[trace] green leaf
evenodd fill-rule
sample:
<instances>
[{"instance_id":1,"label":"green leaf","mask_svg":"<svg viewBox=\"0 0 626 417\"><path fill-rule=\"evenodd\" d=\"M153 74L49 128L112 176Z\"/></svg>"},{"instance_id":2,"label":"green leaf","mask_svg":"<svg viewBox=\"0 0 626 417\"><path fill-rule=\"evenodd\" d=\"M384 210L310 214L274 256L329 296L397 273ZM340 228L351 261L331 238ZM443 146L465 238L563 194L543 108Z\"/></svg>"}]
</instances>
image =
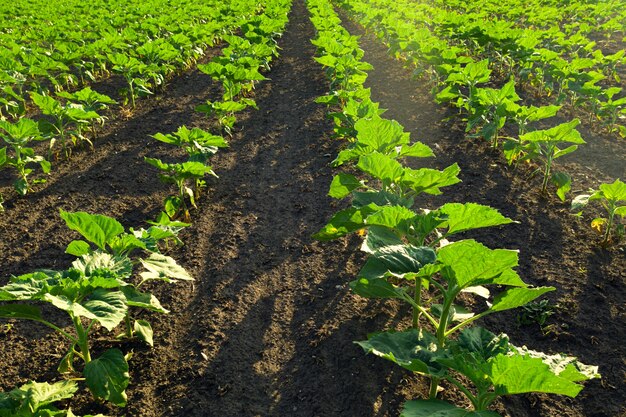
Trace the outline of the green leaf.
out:
<instances>
[{"instance_id":1,"label":"green leaf","mask_svg":"<svg viewBox=\"0 0 626 417\"><path fill-rule=\"evenodd\" d=\"M145 320L136 320L134 323L134 332L139 339L147 343L148 345L153 346L153 331L150 323Z\"/></svg>"},{"instance_id":2,"label":"green leaf","mask_svg":"<svg viewBox=\"0 0 626 417\"><path fill-rule=\"evenodd\" d=\"M110 242L116 236L124 232L123 226L113 218L102 215L94 215L84 212L78 212L72 213L61 210L60 215L69 228L78 232L89 241L97 245L100 249L105 250L106 244Z\"/></svg>"},{"instance_id":3,"label":"green leaf","mask_svg":"<svg viewBox=\"0 0 626 417\"><path fill-rule=\"evenodd\" d=\"M495 388L496 395L508 395L535 392L539 392L566 395L574 398L582 389L582 387L567 379L554 374L546 364L540 358L533 358L529 356L519 355L510 356L506 355L498 355L490 361L490 376Z\"/></svg>"},{"instance_id":4,"label":"green leaf","mask_svg":"<svg viewBox=\"0 0 626 417\"><path fill-rule=\"evenodd\" d=\"M41 320L42 318L40 309L37 307L25 304L6 304L4 305L0 305L0 317L7 318L25 319L32 320Z\"/></svg>"},{"instance_id":5,"label":"green leaf","mask_svg":"<svg viewBox=\"0 0 626 417\"><path fill-rule=\"evenodd\" d=\"M510 348L509 339L505 334L497 335L481 327L464 328L459 335L456 345L461 349L469 353L476 354L485 361L500 354L505 354L509 352Z\"/></svg>"},{"instance_id":6,"label":"green leaf","mask_svg":"<svg viewBox=\"0 0 626 417\"><path fill-rule=\"evenodd\" d=\"M85 317L89 319L96 319L95 315L84 307L80 303L70 300L64 295L57 296L50 294L44 294L43 300L49 302L56 307L62 310L67 312L75 317Z\"/></svg>"},{"instance_id":7,"label":"green leaf","mask_svg":"<svg viewBox=\"0 0 626 417\"><path fill-rule=\"evenodd\" d=\"M523 287L527 286L512 268L518 265L518 251L499 249L493 250L473 240L462 240L442 247L438 252L438 261L447 267L442 272L446 279L455 283L459 289L488 284L496 284Z\"/></svg>"},{"instance_id":8,"label":"green leaf","mask_svg":"<svg viewBox=\"0 0 626 417\"><path fill-rule=\"evenodd\" d=\"M404 145L409 143L409 133L405 132L403 127L397 121L382 118L378 116L369 119L365 118L359 119L355 126L357 133L357 140L359 144L368 148L370 152L374 151L383 154L387 154L397 146Z\"/></svg>"},{"instance_id":9,"label":"green leaf","mask_svg":"<svg viewBox=\"0 0 626 417\"><path fill-rule=\"evenodd\" d=\"M450 235L468 230L480 228L497 226L512 223L512 220L501 215L498 210L491 207L474 203L449 203L442 206L438 211L447 216L447 220L443 226L448 228L446 235Z\"/></svg>"},{"instance_id":10,"label":"green leaf","mask_svg":"<svg viewBox=\"0 0 626 417\"><path fill-rule=\"evenodd\" d=\"M117 349L110 349L99 357L86 364L84 370L85 381L88 388L96 397L105 399L120 407L126 406L127 398L125 390L129 383L130 378L128 364L122 352Z\"/></svg>"},{"instance_id":11,"label":"green leaf","mask_svg":"<svg viewBox=\"0 0 626 417\"><path fill-rule=\"evenodd\" d=\"M192 276L171 257L157 253L151 253L147 259L140 259L141 264L148 270L140 274L143 280L154 280L156 279L168 281L173 280L183 280L190 281L194 280Z\"/></svg>"},{"instance_id":12,"label":"green leaf","mask_svg":"<svg viewBox=\"0 0 626 417\"><path fill-rule=\"evenodd\" d=\"M571 187L571 178L568 174L561 172L556 172L552 174L551 180L557 187L557 194L561 201L565 201L566 193L570 191Z\"/></svg>"},{"instance_id":13,"label":"green leaf","mask_svg":"<svg viewBox=\"0 0 626 417\"><path fill-rule=\"evenodd\" d=\"M399 245L403 244L402 239L395 234L392 230L382 226L369 226L366 237L363 243L361 250L367 253L374 253L378 249L387 246Z\"/></svg>"},{"instance_id":14,"label":"green leaf","mask_svg":"<svg viewBox=\"0 0 626 417\"><path fill-rule=\"evenodd\" d=\"M401 181L402 185L410 188L416 193L425 193L435 195L441 194L440 188L456 184L462 181L458 177L460 170L459 166L455 163L441 171L427 168L415 169L406 168Z\"/></svg>"},{"instance_id":15,"label":"green leaf","mask_svg":"<svg viewBox=\"0 0 626 417\"><path fill-rule=\"evenodd\" d=\"M363 185L355 176L348 174L341 173L335 176L332 181L328 195L333 198L340 199L344 198L350 194L353 190L357 189Z\"/></svg>"},{"instance_id":16,"label":"green leaf","mask_svg":"<svg viewBox=\"0 0 626 417\"><path fill-rule=\"evenodd\" d=\"M441 400L412 400L405 403L400 417L501 417L500 414L490 411L472 411L460 408Z\"/></svg>"},{"instance_id":17,"label":"green leaf","mask_svg":"<svg viewBox=\"0 0 626 417\"><path fill-rule=\"evenodd\" d=\"M79 257L83 255L89 254L90 250L91 250L90 245L86 242L82 240L73 240L68 246L65 251L65 253Z\"/></svg>"},{"instance_id":18,"label":"green leaf","mask_svg":"<svg viewBox=\"0 0 626 417\"><path fill-rule=\"evenodd\" d=\"M391 361L408 370L425 374L434 375L440 374L442 368L434 361L439 357L445 356L445 352L438 350L435 336L427 332L419 331L415 329L402 332L397 332L391 331L378 333L369 337L367 341L355 342L363 348L366 353L371 353Z\"/></svg>"},{"instance_id":19,"label":"green leaf","mask_svg":"<svg viewBox=\"0 0 626 417\"><path fill-rule=\"evenodd\" d=\"M143 308L153 311L161 313L169 313L169 311L163 307L157 298L153 294L149 293L144 293L137 290L134 286L128 285L120 288L120 291L124 294L126 298L126 302L128 306Z\"/></svg>"},{"instance_id":20,"label":"green leaf","mask_svg":"<svg viewBox=\"0 0 626 417\"><path fill-rule=\"evenodd\" d=\"M394 183L400 180L403 174L404 170L403 166L397 161L390 157L377 152L366 155L360 156L357 167L375 178L392 183Z\"/></svg>"},{"instance_id":21,"label":"green leaf","mask_svg":"<svg viewBox=\"0 0 626 417\"><path fill-rule=\"evenodd\" d=\"M125 279L130 277L132 273L132 262L128 257L120 256L113 256L106 252L96 251L82 256L74 261L72 265L75 269L79 271L85 276L91 278L98 277L118 279Z\"/></svg>"},{"instance_id":22,"label":"green leaf","mask_svg":"<svg viewBox=\"0 0 626 417\"><path fill-rule=\"evenodd\" d=\"M327 225L322 228L319 232L313 235L313 238L323 241L333 240L365 227L364 220L365 217L373 212L372 205L359 208L350 208L339 211L333 216Z\"/></svg>"},{"instance_id":23,"label":"green leaf","mask_svg":"<svg viewBox=\"0 0 626 417\"><path fill-rule=\"evenodd\" d=\"M0 168L1 168L6 164L7 160L6 147L2 148L0 148Z\"/></svg>"},{"instance_id":24,"label":"green leaf","mask_svg":"<svg viewBox=\"0 0 626 417\"><path fill-rule=\"evenodd\" d=\"M418 216L415 212L402 206L384 206L374 213L367 217L365 221L368 226L382 226L394 230L399 230L405 233L408 232L409 225L409 221Z\"/></svg>"},{"instance_id":25,"label":"green leaf","mask_svg":"<svg viewBox=\"0 0 626 417\"><path fill-rule=\"evenodd\" d=\"M28 402L30 410L36 411L58 401L71 398L78 389L78 385L73 381L60 381L52 384L45 382L41 383L35 382L30 382L20 387L20 391L24 393L24 400Z\"/></svg>"},{"instance_id":26,"label":"green leaf","mask_svg":"<svg viewBox=\"0 0 626 417\"><path fill-rule=\"evenodd\" d=\"M554 287L546 287L530 288L520 287L518 288L511 288L499 294L495 297L492 305L488 310L495 312L520 307L548 292L556 290Z\"/></svg>"},{"instance_id":27,"label":"green leaf","mask_svg":"<svg viewBox=\"0 0 626 417\"><path fill-rule=\"evenodd\" d=\"M374 278L370 279L366 278L360 278L350 282L350 288L358 295L365 298L401 298L405 292L403 288L394 285L390 283L385 279Z\"/></svg>"},{"instance_id":28,"label":"green leaf","mask_svg":"<svg viewBox=\"0 0 626 417\"><path fill-rule=\"evenodd\" d=\"M421 247L405 244L383 247L375 251L368 259L366 263L359 273L359 278L382 278L389 272L396 275L400 275L408 273L416 273L426 264L431 264L436 262L436 253L431 247Z\"/></svg>"},{"instance_id":29,"label":"green leaf","mask_svg":"<svg viewBox=\"0 0 626 417\"><path fill-rule=\"evenodd\" d=\"M85 309L92 313L94 319L109 331L113 330L125 318L128 308L124 294L120 291L95 290L88 301L83 303Z\"/></svg>"},{"instance_id":30,"label":"green leaf","mask_svg":"<svg viewBox=\"0 0 626 417\"><path fill-rule=\"evenodd\" d=\"M417 157L422 158L429 157L433 157L435 156L431 148L424 144L420 142L416 142L408 146L402 146L399 156L402 157Z\"/></svg>"}]
</instances>

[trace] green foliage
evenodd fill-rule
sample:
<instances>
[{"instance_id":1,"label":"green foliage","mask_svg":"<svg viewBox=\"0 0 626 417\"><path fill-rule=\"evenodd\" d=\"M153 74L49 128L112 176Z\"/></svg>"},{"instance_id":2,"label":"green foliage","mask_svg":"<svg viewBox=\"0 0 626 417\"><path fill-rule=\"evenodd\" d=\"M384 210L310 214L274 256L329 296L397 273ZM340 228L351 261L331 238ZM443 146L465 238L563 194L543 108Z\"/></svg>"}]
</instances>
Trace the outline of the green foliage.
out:
<instances>
[{"instance_id":1,"label":"green foliage","mask_svg":"<svg viewBox=\"0 0 626 417\"><path fill-rule=\"evenodd\" d=\"M66 410L60 410L54 407L53 403L68 399L72 397L78 389L76 382L72 381L61 381L52 384L47 383L30 382L7 393L0 393L0 415L4 417L81 417L74 414L70 409ZM99 414L96 416L83 416L86 417L106 417Z\"/></svg>"},{"instance_id":2,"label":"green foliage","mask_svg":"<svg viewBox=\"0 0 626 417\"><path fill-rule=\"evenodd\" d=\"M625 236L625 225L616 218L620 217L626 220L626 184L618 179L610 184L601 184L597 190L592 190L592 194L583 194L576 197L572 202L572 211L580 213L586 207L589 202L598 201L606 212L606 217L599 217L594 219L590 226L603 234L602 245L607 245L611 243L617 243Z\"/></svg>"},{"instance_id":3,"label":"green foliage","mask_svg":"<svg viewBox=\"0 0 626 417\"><path fill-rule=\"evenodd\" d=\"M6 148L0 149L0 169L8 166L16 169L19 177L14 183L14 187L20 195L24 195L31 189L28 180L28 176L32 173L33 169L28 167L29 164L39 164L43 172L46 174L50 172L51 164L43 157L35 154L34 148L30 147L32 142L44 140L39 130L37 123L31 119L23 118L15 123L11 123L0 120L0 136L6 144L11 147L13 156L7 157ZM42 182L46 180L39 180Z\"/></svg>"}]
</instances>

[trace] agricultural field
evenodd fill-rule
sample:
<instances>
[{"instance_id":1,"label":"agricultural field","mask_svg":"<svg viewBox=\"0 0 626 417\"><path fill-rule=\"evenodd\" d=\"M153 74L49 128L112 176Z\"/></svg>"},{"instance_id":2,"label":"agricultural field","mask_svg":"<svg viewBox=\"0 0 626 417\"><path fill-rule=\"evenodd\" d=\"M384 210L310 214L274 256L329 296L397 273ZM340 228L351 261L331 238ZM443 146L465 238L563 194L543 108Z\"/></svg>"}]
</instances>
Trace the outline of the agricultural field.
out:
<instances>
[{"instance_id":1,"label":"agricultural field","mask_svg":"<svg viewBox=\"0 0 626 417\"><path fill-rule=\"evenodd\" d=\"M18 0L0 4L0 416L128 416L625 417L626 413L626 131L626 2L610 1L309 0L227 1L208 0L68 1Z\"/></svg>"}]
</instances>

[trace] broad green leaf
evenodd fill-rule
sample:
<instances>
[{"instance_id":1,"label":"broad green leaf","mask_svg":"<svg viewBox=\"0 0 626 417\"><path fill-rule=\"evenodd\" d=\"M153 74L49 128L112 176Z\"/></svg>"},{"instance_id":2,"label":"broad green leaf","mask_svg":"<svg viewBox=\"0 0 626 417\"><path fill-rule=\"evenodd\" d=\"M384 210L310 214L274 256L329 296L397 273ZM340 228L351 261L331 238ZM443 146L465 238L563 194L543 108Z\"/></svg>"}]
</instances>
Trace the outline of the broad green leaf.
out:
<instances>
[{"instance_id":1,"label":"broad green leaf","mask_svg":"<svg viewBox=\"0 0 626 417\"><path fill-rule=\"evenodd\" d=\"M362 118L354 125L357 132L357 141L374 151L383 154L387 154L397 146L404 145L409 143L409 133L405 132L403 127L397 121L382 118L378 116L368 119Z\"/></svg>"},{"instance_id":2,"label":"broad green leaf","mask_svg":"<svg viewBox=\"0 0 626 417\"><path fill-rule=\"evenodd\" d=\"M122 352L117 349L110 349L99 357L86 364L84 370L85 381L88 388L96 397L105 399L120 407L126 406L127 396L125 390L129 383L130 378L128 364Z\"/></svg>"},{"instance_id":3,"label":"broad green leaf","mask_svg":"<svg viewBox=\"0 0 626 417\"><path fill-rule=\"evenodd\" d=\"M553 159L556 159L563 156L573 152L577 150L578 149L578 145L572 145L570 146L565 148L561 150L557 150L554 154Z\"/></svg>"},{"instance_id":4,"label":"broad green leaf","mask_svg":"<svg viewBox=\"0 0 626 417\"><path fill-rule=\"evenodd\" d=\"M490 361L490 376L495 388L496 395L506 395L536 392L559 394L574 397L582 390L582 386L578 385L571 381L555 374L550 370L549 366L540 359L522 355L498 355Z\"/></svg>"},{"instance_id":5,"label":"broad green leaf","mask_svg":"<svg viewBox=\"0 0 626 417\"><path fill-rule=\"evenodd\" d=\"M0 305L0 317L5 318L27 319L30 320L41 320L42 318L40 309L37 307L25 304L6 304L4 305Z\"/></svg>"},{"instance_id":6,"label":"broad green leaf","mask_svg":"<svg viewBox=\"0 0 626 417\"><path fill-rule=\"evenodd\" d=\"M414 204L414 198L403 196L382 190L378 191L368 191L364 192L354 191L352 194L353 198L352 203L353 207L357 207L357 208L368 205L372 203L379 206L402 206L408 208L412 207Z\"/></svg>"},{"instance_id":7,"label":"broad green leaf","mask_svg":"<svg viewBox=\"0 0 626 417\"><path fill-rule=\"evenodd\" d=\"M31 382L21 386L19 390L25 393L25 399L29 405L29 408L34 411L47 406L55 402L70 398L71 398L78 389L78 385L73 381L60 381L52 384L45 382L41 383L35 382Z\"/></svg>"},{"instance_id":8,"label":"broad green leaf","mask_svg":"<svg viewBox=\"0 0 626 417\"><path fill-rule=\"evenodd\" d=\"M520 307L548 292L556 290L554 287L543 287L533 288L520 287L509 289L499 294L495 297L492 305L488 310L495 312Z\"/></svg>"},{"instance_id":9,"label":"broad green leaf","mask_svg":"<svg viewBox=\"0 0 626 417\"><path fill-rule=\"evenodd\" d=\"M64 311L68 312L71 316L76 317L84 317L90 319L95 319L97 318L92 312L88 310L81 304L71 300L64 296L63 295L57 296L50 294L44 294L43 300L49 302L56 307Z\"/></svg>"},{"instance_id":10,"label":"broad green leaf","mask_svg":"<svg viewBox=\"0 0 626 417\"><path fill-rule=\"evenodd\" d=\"M7 160L6 147L2 148L0 148L0 168L1 168L6 164Z\"/></svg>"},{"instance_id":11,"label":"broad green leaf","mask_svg":"<svg viewBox=\"0 0 626 417\"><path fill-rule=\"evenodd\" d=\"M362 184L355 176L348 174L340 173L333 178L328 195L333 198L340 199L344 198L350 194L354 190L362 186Z\"/></svg>"},{"instance_id":12,"label":"broad green leaf","mask_svg":"<svg viewBox=\"0 0 626 417\"><path fill-rule=\"evenodd\" d=\"M145 320L136 320L134 323L134 332L139 339L147 343L148 345L153 346L153 331L150 323Z\"/></svg>"},{"instance_id":13,"label":"broad green leaf","mask_svg":"<svg viewBox=\"0 0 626 417\"><path fill-rule=\"evenodd\" d=\"M370 279L366 278L360 278L350 282L350 288L358 295L365 298L402 298L405 291L400 287L398 287L390 283L386 279L374 278Z\"/></svg>"},{"instance_id":14,"label":"broad green leaf","mask_svg":"<svg viewBox=\"0 0 626 417\"><path fill-rule=\"evenodd\" d=\"M455 283L459 289L488 284L496 284L523 287L527 286L512 269L518 265L518 251L499 249L493 250L473 240L463 240L454 242L439 249L437 257L439 262L446 266L443 271L445 278Z\"/></svg>"},{"instance_id":15,"label":"broad green leaf","mask_svg":"<svg viewBox=\"0 0 626 417\"><path fill-rule=\"evenodd\" d=\"M113 256L108 253L99 251L96 251L82 256L74 261L72 264L73 267L87 277L93 277L114 278L125 279L131 276L133 266L131 260L126 257L121 257Z\"/></svg>"},{"instance_id":16,"label":"broad green leaf","mask_svg":"<svg viewBox=\"0 0 626 417\"><path fill-rule=\"evenodd\" d=\"M193 280L193 277L171 257L157 253L151 253L149 257L145 259L140 259L141 264L148 270L140 274L143 280L151 280L156 279L169 281L170 280L185 280L189 281Z\"/></svg>"},{"instance_id":17,"label":"broad green leaf","mask_svg":"<svg viewBox=\"0 0 626 417\"><path fill-rule=\"evenodd\" d=\"M445 235L449 235L473 229L502 225L512 223L512 220L503 216L495 209L491 207L474 203L448 203L439 208L439 212L447 216L447 220L443 225L449 227Z\"/></svg>"},{"instance_id":18,"label":"broad green leaf","mask_svg":"<svg viewBox=\"0 0 626 417\"><path fill-rule=\"evenodd\" d=\"M469 353L476 354L485 361L500 354L505 354L509 352L510 348L509 339L505 334L497 335L481 327L471 327L462 330L457 340L456 345L463 350Z\"/></svg>"},{"instance_id":19,"label":"broad green leaf","mask_svg":"<svg viewBox=\"0 0 626 417\"><path fill-rule=\"evenodd\" d=\"M377 250L383 247L403 244L403 241L394 232L387 228L382 226L370 226L368 228L366 238L362 245L361 250L367 253L373 253Z\"/></svg>"},{"instance_id":20,"label":"broad green leaf","mask_svg":"<svg viewBox=\"0 0 626 417\"><path fill-rule=\"evenodd\" d=\"M458 177L460 170L459 166L455 163L441 171L427 168L415 169L406 168L401 181L402 185L410 188L416 193L425 193L435 195L441 194L440 188L456 184L462 181Z\"/></svg>"},{"instance_id":21,"label":"broad green leaf","mask_svg":"<svg viewBox=\"0 0 626 417\"><path fill-rule=\"evenodd\" d=\"M131 285L120 287L120 291L124 294L126 298L126 302L128 306L143 308L153 311L161 313L169 313L169 311L162 307L161 303L159 301L153 294L149 293L145 293L141 292Z\"/></svg>"},{"instance_id":22,"label":"broad green leaf","mask_svg":"<svg viewBox=\"0 0 626 417\"><path fill-rule=\"evenodd\" d=\"M500 414L490 411L473 411L459 408L445 401L434 399L436 400L412 400L405 403L400 417L501 417Z\"/></svg>"},{"instance_id":23,"label":"broad green leaf","mask_svg":"<svg viewBox=\"0 0 626 417\"><path fill-rule=\"evenodd\" d=\"M567 142L577 144L584 144L585 142L576 128L580 122L579 119L575 119L569 122L561 124L550 129L533 131L520 136L520 140L523 142L551 142L555 143L562 142Z\"/></svg>"},{"instance_id":24,"label":"broad green leaf","mask_svg":"<svg viewBox=\"0 0 626 417\"><path fill-rule=\"evenodd\" d=\"M556 172L552 174L551 180L557 187L557 194L561 201L565 201L566 193L570 191L571 187L571 178L568 174L561 172Z\"/></svg>"},{"instance_id":25,"label":"broad green leaf","mask_svg":"<svg viewBox=\"0 0 626 417\"><path fill-rule=\"evenodd\" d=\"M79 257L85 255L89 253L91 249L89 244L82 240L73 240L66 249L65 253Z\"/></svg>"},{"instance_id":26,"label":"broad green leaf","mask_svg":"<svg viewBox=\"0 0 626 417\"><path fill-rule=\"evenodd\" d=\"M94 319L100 323L105 328L110 331L123 321L126 315L128 308L124 294L120 291L95 290L87 301L83 303L85 309L92 313Z\"/></svg>"},{"instance_id":27,"label":"broad green leaf","mask_svg":"<svg viewBox=\"0 0 626 417\"><path fill-rule=\"evenodd\" d=\"M417 157L422 158L429 157L433 157L435 156L431 148L424 144L420 142L416 142L412 144L407 146L402 146L399 156L402 157Z\"/></svg>"},{"instance_id":28,"label":"broad green leaf","mask_svg":"<svg viewBox=\"0 0 626 417\"><path fill-rule=\"evenodd\" d=\"M445 356L445 351L438 350L435 336L427 332L419 331L415 329L402 332L396 332L390 331L375 334L369 337L367 341L355 342L359 345L368 353L372 353L378 356L389 360L410 371L433 375L440 374L442 368L434 361L439 357Z\"/></svg>"},{"instance_id":29,"label":"broad green leaf","mask_svg":"<svg viewBox=\"0 0 626 417\"><path fill-rule=\"evenodd\" d=\"M609 184L601 184L598 191L589 199L594 200L601 198L602 197L610 201L618 202L619 201L626 201L626 183L625 183L618 179L616 179L613 183Z\"/></svg>"},{"instance_id":30,"label":"broad green leaf","mask_svg":"<svg viewBox=\"0 0 626 417\"><path fill-rule=\"evenodd\" d=\"M339 211L333 216L327 225L322 228L319 232L313 235L313 238L323 241L332 240L343 236L365 227L364 219L374 211L376 206L374 205L357 208L350 208Z\"/></svg>"},{"instance_id":31,"label":"broad green leaf","mask_svg":"<svg viewBox=\"0 0 626 417\"><path fill-rule=\"evenodd\" d=\"M436 253L431 247L421 247L405 244L383 247L375 251L368 259L358 276L370 279L384 277L387 272L397 275L409 273L416 273L426 264L431 264L436 262Z\"/></svg>"},{"instance_id":32,"label":"broad green leaf","mask_svg":"<svg viewBox=\"0 0 626 417\"><path fill-rule=\"evenodd\" d=\"M397 161L390 157L377 152L375 152L370 154L361 156L358 162L357 167L375 178L392 183L399 181L402 177L404 170L403 166Z\"/></svg>"},{"instance_id":33,"label":"broad green leaf","mask_svg":"<svg viewBox=\"0 0 626 417\"><path fill-rule=\"evenodd\" d=\"M598 366L587 365L579 362L577 358L558 353L553 355L542 352L531 350L525 347L513 347L521 355L529 356L533 358L539 358L543 363L547 365L554 374L573 382L578 382L601 377L598 371Z\"/></svg>"},{"instance_id":34,"label":"broad green leaf","mask_svg":"<svg viewBox=\"0 0 626 417\"><path fill-rule=\"evenodd\" d=\"M391 229L400 230L406 233L408 230L408 222L417 216L416 213L402 206L384 206L374 213L368 216L365 221L368 226L382 226Z\"/></svg>"},{"instance_id":35,"label":"broad green leaf","mask_svg":"<svg viewBox=\"0 0 626 417\"><path fill-rule=\"evenodd\" d=\"M0 288L0 300L5 301L34 300L39 300L43 289L45 292L46 281L49 277L44 273L36 273L20 276L19 279L12 279L12 282Z\"/></svg>"},{"instance_id":36,"label":"broad green leaf","mask_svg":"<svg viewBox=\"0 0 626 417\"><path fill-rule=\"evenodd\" d=\"M113 218L101 215L94 215L84 212L76 212L72 213L61 210L60 213L61 218L64 219L69 228L78 232L89 241L97 245L100 249L105 250L107 244L116 236L124 232L123 226Z\"/></svg>"}]
</instances>

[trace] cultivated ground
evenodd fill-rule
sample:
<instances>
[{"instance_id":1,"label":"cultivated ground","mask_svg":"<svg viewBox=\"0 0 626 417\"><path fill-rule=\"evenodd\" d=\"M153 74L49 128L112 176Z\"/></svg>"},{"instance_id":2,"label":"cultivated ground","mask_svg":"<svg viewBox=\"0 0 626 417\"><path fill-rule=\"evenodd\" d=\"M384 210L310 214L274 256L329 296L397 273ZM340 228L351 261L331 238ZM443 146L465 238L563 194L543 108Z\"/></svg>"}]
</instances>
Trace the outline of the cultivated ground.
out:
<instances>
[{"instance_id":1,"label":"cultivated ground","mask_svg":"<svg viewBox=\"0 0 626 417\"><path fill-rule=\"evenodd\" d=\"M377 416L397 416L403 401L426 393L424 381L381 359L365 355L353 342L378 329L405 325L406 312L394 303L368 301L352 295L347 285L362 264L358 236L324 244L310 238L341 205L325 196L334 171L328 165L342 144L331 139L332 125L314 99L328 91L322 68L312 60L316 49L309 42L315 35L303 1L296 0L281 43L281 56L254 95L261 110L245 113L228 149L215 155L213 167L221 178L210 182L208 192L192 216L193 226L182 233L185 246L170 253L197 278L195 284L158 285L153 289L172 314L150 317L155 329L155 348L148 349L139 344L125 344L124 350L133 349L128 409L92 404L86 394L71 405L76 413L103 413L113 416ZM514 343L549 352L564 351L599 366L604 379L591 381L576 400L542 395L519 396L499 402L497 410L512 417L626 417L625 367L626 255L623 248L598 249L599 236L588 228L591 215L574 219L556 197L539 196L539 178L529 178L526 169L509 169L503 159L482 143L463 141L463 127L455 121L454 112L433 104L428 87L410 79L410 73L386 55L385 47L368 34L361 41L366 60L375 66L368 80L375 99L417 139L430 145L438 156L428 164L439 169L458 161L463 183L445 190L444 195L419 204L428 208L447 201L472 201L493 206L520 223L472 235L490 246L521 250L519 273L529 284L557 286L549 299L558 306L543 332L538 326L518 326L515 311L489 319L489 325L510 335ZM221 94L207 75L194 70L173 80L159 97L142 101L129 118L116 113L93 150L76 151L70 161L57 161L47 183L24 199L11 194L9 176L0 172L0 185L8 210L0 219L0 284L10 276L41 268L65 268L72 259L63 250L76 235L66 229L58 214L59 209L88 211L117 217L126 226L139 227L157 214L169 190L143 161L144 156L175 158L170 149L147 136L159 132L167 133L182 125L206 127L206 122L192 107ZM30 379L57 379L56 366L65 351L61 339L40 326L16 321L13 328L0 328L0 389L11 389ZM585 128L582 136L590 143L572 155L562 166L574 177L574 191L583 191L604 181L625 176L626 158L623 144ZM109 335L103 333L94 349L110 347ZM114 90L112 80L97 86L100 91ZM446 398L458 397L448 388L441 395ZM362 35L362 29L350 24L347 29Z\"/></svg>"}]
</instances>

